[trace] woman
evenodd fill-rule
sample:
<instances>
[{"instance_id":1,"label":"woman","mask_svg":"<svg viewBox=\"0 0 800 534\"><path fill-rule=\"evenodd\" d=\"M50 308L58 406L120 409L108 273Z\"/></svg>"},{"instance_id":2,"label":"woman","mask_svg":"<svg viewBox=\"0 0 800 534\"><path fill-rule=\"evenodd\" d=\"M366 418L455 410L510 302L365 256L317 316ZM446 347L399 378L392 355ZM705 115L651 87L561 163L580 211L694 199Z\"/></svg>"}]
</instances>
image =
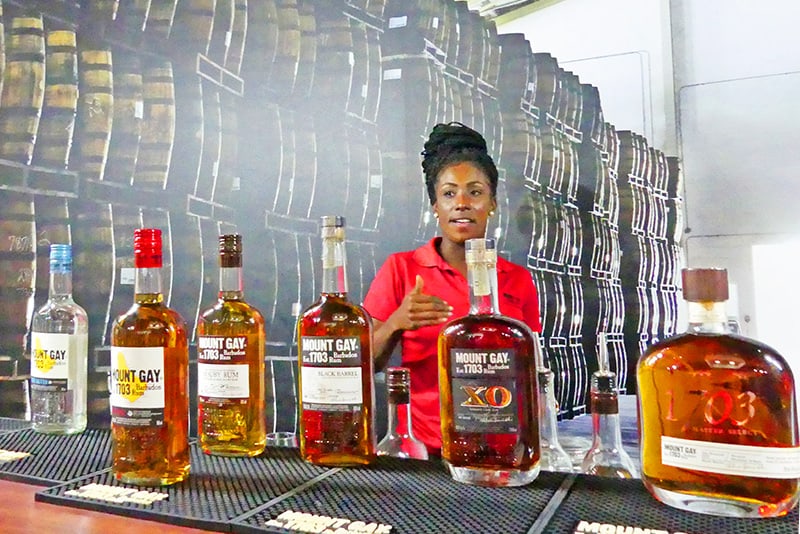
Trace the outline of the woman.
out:
<instances>
[{"instance_id":1,"label":"woman","mask_svg":"<svg viewBox=\"0 0 800 534\"><path fill-rule=\"evenodd\" d=\"M380 370L386 365L397 343L401 342L402 364L411 370L411 411L413 432L427 447L430 453L437 455L441 447L439 408L437 340L442 326L452 318L468 315L469 295L465 254L465 240L485 237L488 220L495 213L498 174L495 164L488 154L485 140L479 133L459 123L436 124L424 146L422 166L429 198L442 235L415 250L392 254L378 272L365 298L364 305L373 318L375 367ZM537 294L530 273L524 268L498 257L497 268L500 311L505 315L523 321L535 332L541 331Z\"/></svg>"}]
</instances>

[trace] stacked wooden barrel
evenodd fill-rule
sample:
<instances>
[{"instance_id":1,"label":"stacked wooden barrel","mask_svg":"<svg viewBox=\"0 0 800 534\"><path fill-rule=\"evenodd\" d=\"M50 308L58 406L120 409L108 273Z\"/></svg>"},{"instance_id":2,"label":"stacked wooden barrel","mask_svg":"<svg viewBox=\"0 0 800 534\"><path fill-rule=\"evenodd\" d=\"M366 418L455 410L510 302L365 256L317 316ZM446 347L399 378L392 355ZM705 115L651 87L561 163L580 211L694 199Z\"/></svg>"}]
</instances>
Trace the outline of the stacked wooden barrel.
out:
<instances>
[{"instance_id":1,"label":"stacked wooden barrel","mask_svg":"<svg viewBox=\"0 0 800 534\"><path fill-rule=\"evenodd\" d=\"M620 145L620 203L623 216L621 229L622 245L626 253L621 266L625 282L625 302L628 312L625 322L625 339L629 350L640 353L653 343L675 334L682 254L679 245L682 233L682 201L680 195L680 171L676 160L649 146L645 138L633 132L619 132Z\"/></svg>"}]
</instances>

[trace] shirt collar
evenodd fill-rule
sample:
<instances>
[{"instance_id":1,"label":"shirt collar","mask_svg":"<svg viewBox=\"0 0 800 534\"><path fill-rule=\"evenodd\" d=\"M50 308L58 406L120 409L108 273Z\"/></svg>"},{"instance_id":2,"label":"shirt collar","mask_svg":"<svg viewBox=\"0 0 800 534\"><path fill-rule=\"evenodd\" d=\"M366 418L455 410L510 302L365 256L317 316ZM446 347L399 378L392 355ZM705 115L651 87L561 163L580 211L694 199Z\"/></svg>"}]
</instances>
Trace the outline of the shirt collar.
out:
<instances>
[{"instance_id":1,"label":"shirt collar","mask_svg":"<svg viewBox=\"0 0 800 534\"><path fill-rule=\"evenodd\" d=\"M413 254L413 258L420 266L427 267L437 267L442 270L446 270L455 271L452 267L444 261L437 251L437 247L441 243L442 237L438 236L433 238L424 245L416 249ZM509 270L509 264L504 258L498 257L497 264L497 272L505 272Z\"/></svg>"}]
</instances>

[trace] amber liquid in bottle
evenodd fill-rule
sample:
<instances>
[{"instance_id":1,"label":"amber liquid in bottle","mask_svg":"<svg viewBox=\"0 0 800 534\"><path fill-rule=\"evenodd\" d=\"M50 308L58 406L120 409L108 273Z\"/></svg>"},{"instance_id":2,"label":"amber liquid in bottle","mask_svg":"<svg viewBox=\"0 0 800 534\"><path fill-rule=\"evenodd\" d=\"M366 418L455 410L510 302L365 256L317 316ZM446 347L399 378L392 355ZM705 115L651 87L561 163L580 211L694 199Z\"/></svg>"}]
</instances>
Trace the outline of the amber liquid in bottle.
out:
<instances>
[{"instance_id":1,"label":"amber liquid in bottle","mask_svg":"<svg viewBox=\"0 0 800 534\"><path fill-rule=\"evenodd\" d=\"M641 431L642 477L647 488L658 500L678 508L716 515L747 517L768 517L785 515L798 501L800 466L794 378L784 359L768 346L743 337L726 333L724 302L727 298L727 275L709 269L713 274L684 274L684 296L689 302L689 331L653 346L640 358L637 371Z\"/></svg>"},{"instance_id":2,"label":"amber liquid in bottle","mask_svg":"<svg viewBox=\"0 0 800 534\"><path fill-rule=\"evenodd\" d=\"M266 443L265 384L265 326L261 313L244 301L242 285L242 244L240 235L222 235L220 239L220 289L218 302L201 315L198 325L198 424L201 447L206 454L230 456L255 456L263 452Z\"/></svg>"},{"instance_id":3,"label":"amber liquid in bottle","mask_svg":"<svg viewBox=\"0 0 800 534\"><path fill-rule=\"evenodd\" d=\"M161 235L158 229L139 229L134 232L134 245L136 268L134 304L126 313L116 319L112 331L112 370L110 379L112 422L112 469L116 478L122 482L146 486L169 485L183 480L190 474L189 441L188 345L185 324L179 314L164 304L160 278L161 258Z\"/></svg>"},{"instance_id":4,"label":"amber liquid in bottle","mask_svg":"<svg viewBox=\"0 0 800 534\"><path fill-rule=\"evenodd\" d=\"M344 236L344 219L340 217L322 217L323 259L323 281L320 299L304 311L298 321L298 356L300 371L300 455L307 461L318 465L335 466L365 465L375 458L373 365L371 345L372 337L372 324L367 312L347 299Z\"/></svg>"},{"instance_id":5,"label":"amber liquid in bottle","mask_svg":"<svg viewBox=\"0 0 800 534\"><path fill-rule=\"evenodd\" d=\"M499 314L494 241L490 239L467 240L467 259L471 298L470 314L447 323L439 336L439 369L442 442L442 456L455 481L490 486L516 486L530 483L539 475L541 454L538 420L538 392L533 333L525 324Z\"/></svg>"}]
</instances>

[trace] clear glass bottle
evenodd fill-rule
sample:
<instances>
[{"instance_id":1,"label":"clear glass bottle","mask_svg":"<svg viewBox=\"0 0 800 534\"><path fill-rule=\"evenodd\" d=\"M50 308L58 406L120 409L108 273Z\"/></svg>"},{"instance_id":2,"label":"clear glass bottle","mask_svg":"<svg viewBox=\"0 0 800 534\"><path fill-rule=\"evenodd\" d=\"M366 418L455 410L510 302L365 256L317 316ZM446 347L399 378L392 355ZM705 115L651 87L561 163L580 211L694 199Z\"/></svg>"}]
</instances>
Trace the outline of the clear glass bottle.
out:
<instances>
[{"instance_id":1,"label":"clear glass bottle","mask_svg":"<svg viewBox=\"0 0 800 534\"><path fill-rule=\"evenodd\" d=\"M616 373L610 371L607 343L605 335L601 333L599 337L598 370L592 375L590 390L590 405L593 435L592 445L584 458L581 468L584 473L601 476L623 478L638 478L638 470L635 464L623 447L620 426Z\"/></svg>"},{"instance_id":2,"label":"clear glass bottle","mask_svg":"<svg viewBox=\"0 0 800 534\"><path fill-rule=\"evenodd\" d=\"M794 377L785 360L770 346L728 332L725 302L728 297L727 272L723 269L684 269L682 273L683 295L688 305L689 331L651 346L639 359L637 370L643 482L656 499L673 507L715 515L745 517L771 517L785 515L797 504L800 485L800 459Z\"/></svg>"},{"instance_id":3,"label":"clear glass bottle","mask_svg":"<svg viewBox=\"0 0 800 534\"><path fill-rule=\"evenodd\" d=\"M378 455L417 459L428 459L427 447L419 440L414 437L411 425L410 400L410 372L408 368L402 367L389 367L385 371L388 407L387 416L387 433L378 445L377 450Z\"/></svg>"},{"instance_id":4,"label":"clear glass bottle","mask_svg":"<svg viewBox=\"0 0 800 534\"><path fill-rule=\"evenodd\" d=\"M33 316L31 332L31 404L32 428L39 432L57 434L69 434L82 432L87 426L87 366L88 344L88 317L84 309L74 302L72 294L72 250L69 244L51 244L50 249L50 279L48 300Z\"/></svg>"},{"instance_id":5,"label":"clear glass bottle","mask_svg":"<svg viewBox=\"0 0 800 534\"><path fill-rule=\"evenodd\" d=\"M375 455L373 362L372 355L372 322L366 311L348 300L347 293L344 217L324 216L321 221L323 277L320 299L303 312L298 319L298 362L300 373L300 455L307 461L318 465L335 466L363 465L371 462Z\"/></svg>"},{"instance_id":6,"label":"clear glass bottle","mask_svg":"<svg viewBox=\"0 0 800 534\"><path fill-rule=\"evenodd\" d=\"M539 414L539 422L541 449L541 457L540 466L542 470L557 472L573 472L572 459L559 442L557 423L557 407L554 386L554 374L546 365L542 353L538 334L534 332L534 341L535 359L537 363Z\"/></svg>"},{"instance_id":7,"label":"clear glass bottle","mask_svg":"<svg viewBox=\"0 0 800 534\"><path fill-rule=\"evenodd\" d=\"M264 320L260 312L244 300L242 276L242 237L236 233L219 237L220 285L219 297L216 304L201 314L198 324L198 424L200 445L205 453L229 456L255 456L263 452L266 444L265 381L265 347L266 341Z\"/></svg>"},{"instance_id":8,"label":"clear glass bottle","mask_svg":"<svg viewBox=\"0 0 800 534\"><path fill-rule=\"evenodd\" d=\"M469 315L450 321L440 332L438 341L440 406L442 437L442 457L454 480L465 483L488 486L517 486L530 483L539 475L541 455L538 416L539 412L534 340L531 330L523 323L499 314L496 266L497 257L494 239L470 239L465 242L471 305Z\"/></svg>"},{"instance_id":9,"label":"clear glass bottle","mask_svg":"<svg viewBox=\"0 0 800 534\"><path fill-rule=\"evenodd\" d=\"M189 427L188 344L185 323L179 314L165 305L161 285L162 249L160 229L141 228L134 231L134 258L135 270L133 307L114 321L112 332L110 392L112 448L112 470L117 480L127 483L148 486L169 485L183 480L189 475Z\"/></svg>"}]
</instances>

